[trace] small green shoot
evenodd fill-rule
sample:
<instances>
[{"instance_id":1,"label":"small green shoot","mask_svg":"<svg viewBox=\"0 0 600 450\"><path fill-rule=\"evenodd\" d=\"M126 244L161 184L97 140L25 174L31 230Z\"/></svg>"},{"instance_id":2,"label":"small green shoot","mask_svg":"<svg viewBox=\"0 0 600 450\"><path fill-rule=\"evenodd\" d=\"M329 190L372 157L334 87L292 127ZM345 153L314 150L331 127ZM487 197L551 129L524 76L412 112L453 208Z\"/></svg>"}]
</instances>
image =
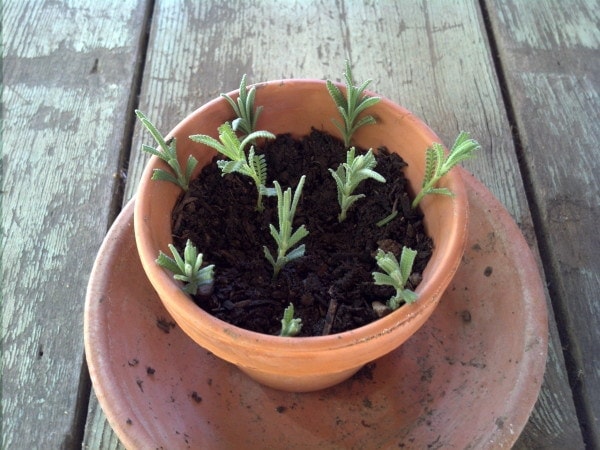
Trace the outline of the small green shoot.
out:
<instances>
[{"instance_id":1,"label":"small green shoot","mask_svg":"<svg viewBox=\"0 0 600 450\"><path fill-rule=\"evenodd\" d=\"M391 213L376 223L377 228L378 227L382 227L386 225L396 218L398 215L397 205L398 203L398 199L397 197L392 206L392 210Z\"/></svg>"},{"instance_id":2,"label":"small green shoot","mask_svg":"<svg viewBox=\"0 0 600 450\"><path fill-rule=\"evenodd\" d=\"M291 337L295 336L301 332L302 326L302 320L299 318L294 318L294 307L292 303L284 310L283 318L281 321L282 326L280 336L285 337Z\"/></svg>"},{"instance_id":3,"label":"small green shoot","mask_svg":"<svg viewBox=\"0 0 600 450\"><path fill-rule=\"evenodd\" d=\"M338 202L341 208L338 218L339 222L345 221L348 209L359 199L365 196L364 194L356 195L351 194L361 182L366 179L371 178L377 181L385 183L385 178L373 170L377 163L374 155L371 149L364 155L355 156L355 148L351 147L347 152L346 162L339 165L336 171L329 170L336 182L338 195Z\"/></svg>"},{"instance_id":4,"label":"small green shoot","mask_svg":"<svg viewBox=\"0 0 600 450\"><path fill-rule=\"evenodd\" d=\"M302 225L294 232L292 232L292 225L294 217L306 177L303 175L300 179L295 191L292 199L291 188L287 188L283 193L278 181L274 182L277 198L278 219L279 223L279 231L270 223L270 232L277 244L278 248L276 260L272 255L268 248L264 246L264 253L266 258L272 265L274 269L274 273L273 277L276 278L280 271L287 263L304 255L305 249L304 243L289 252L288 251L293 247L301 240L309 234L304 225Z\"/></svg>"},{"instance_id":5,"label":"small green shoot","mask_svg":"<svg viewBox=\"0 0 600 450\"><path fill-rule=\"evenodd\" d=\"M378 227L382 227L386 225L392 221L393 219L397 217L398 213L397 209L393 209L391 213L376 223L377 228Z\"/></svg>"},{"instance_id":6,"label":"small green shoot","mask_svg":"<svg viewBox=\"0 0 600 450\"><path fill-rule=\"evenodd\" d=\"M180 187L186 192L189 188L189 184L192 173L197 165L198 162L191 154L188 158L186 165L185 171L182 171L177 157L176 146L176 140L172 139L168 144L164 138L156 128L141 111L135 109L135 113L145 127L152 135L161 149L156 149L147 145L142 145L142 150L156 156L167 163L171 168L175 175L162 169L154 169L152 179L172 182Z\"/></svg>"},{"instance_id":7,"label":"small green shoot","mask_svg":"<svg viewBox=\"0 0 600 450\"><path fill-rule=\"evenodd\" d=\"M169 245L173 258L160 251L156 260L157 264L173 273L175 279L186 283L183 290L188 293L194 295L204 286L211 287L213 283L214 264L202 267L203 257L202 253L198 253L197 249L189 239L185 246L183 258L175 247L171 243Z\"/></svg>"},{"instance_id":8,"label":"small green shoot","mask_svg":"<svg viewBox=\"0 0 600 450\"><path fill-rule=\"evenodd\" d=\"M460 162L475 157L474 152L482 147L476 140L471 139L467 132L461 131L458 136L447 157L445 155L444 149L442 145L438 143L434 143L426 151L426 165L424 178L421 190L412 202L412 208L416 208L424 196L428 194L438 194L452 196L453 194L448 188L436 188L435 186L439 180L455 166Z\"/></svg>"},{"instance_id":9,"label":"small green shoot","mask_svg":"<svg viewBox=\"0 0 600 450\"><path fill-rule=\"evenodd\" d=\"M407 282L411 274L413 265L417 252L407 247L403 247L399 262L393 253L384 251L379 248L375 258L378 266L386 273L376 272L372 273L376 285L388 285L396 288L396 295L392 296L387 302L387 306L392 310L396 309L404 303L412 303L416 301L418 297L414 291L405 288Z\"/></svg>"},{"instance_id":10,"label":"small green shoot","mask_svg":"<svg viewBox=\"0 0 600 450\"><path fill-rule=\"evenodd\" d=\"M263 212L262 195L273 195L272 191L266 188L267 174L267 164L264 155L257 155L253 146L250 147L247 157L243 149L257 138L263 138L274 139L275 135L266 131L256 131L249 134L240 141L230 123L227 122L218 128L220 142L208 135L193 135L189 137L192 141L204 144L213 148L223 155L230 159L230 161L222 160L217 161L218 166L224 175L228 173L236 172L251 177L256 185L258 193L256 209Z\"/></svg>"},{"instance_id":11,"label":"small green shoot","mask_svg":"<svg viewBox=\"0 0 600 450\"><path fill-rule=\"evenodd\" d=\"M246 135L252 134L255 130L257 121L263 108L262 105L254 109L254 103L256 91L255 86L248 90L246 86L246 75L244 74L241 80L239 90L239 95L236 101L226 94L220 94L231 106L237 116L237 117L232 123L232 127L234 131L240 131Z\"/></svg>"},{"instance_id":12,"label":"small green shoot","mask_svg":"<svg viewBox=\"0 0 600 450\"><path fill-rule=\"evenodd\" d=\"M371 97L364 95L364 91L372 80L367 80L359 87L355 86L351 70L349 61L346 61L346 68L344 73L344 77L346 82L346 95L343 94L338 87L329 80L326 81L326 86L340 113L343 119L343 125L333 119L334 124L341 132L346 147L350 146L351 138L358 128L368 124L376 124L375 118L370 115L365 116L359 119L359 115L368 108L374 105L380 101L380 97Z\"/></svg>"}]
</instances>

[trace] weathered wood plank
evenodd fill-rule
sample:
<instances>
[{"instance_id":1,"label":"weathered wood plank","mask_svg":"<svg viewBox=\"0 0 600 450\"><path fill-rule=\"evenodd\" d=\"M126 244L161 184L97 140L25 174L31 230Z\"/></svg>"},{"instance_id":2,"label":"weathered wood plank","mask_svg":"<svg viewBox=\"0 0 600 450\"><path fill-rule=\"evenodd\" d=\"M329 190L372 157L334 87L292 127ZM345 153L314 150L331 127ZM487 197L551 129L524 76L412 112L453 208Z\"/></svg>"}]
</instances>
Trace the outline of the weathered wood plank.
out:
<instances>
[{"instance_id":1,"label":"weathered wood plank","mask_svg":"<svg viewBox=\"0 0 600 450\"><path fill-rule=\"evenodd\" d=\"M411 109L431 125L446 142L450 144L460 129L469 130L485 146L482 155L467 165L507 207L524 231L531 245L535 246L535 237L509 127L477 2L455 1L430 2L318 1L295 1L273 4L258 1L216 2L193 4L186 2L157 3L140 105L161 130L167 131L193 109L222 92L237 88L242 73L247 73L251 81L293 77L340 78L344 59L351 58L357 79L373 78L373 89ZM559 442L581 442L568 386L565 382L559 342L554 327L545 389L552 388L542 400L558 396L560 406L551 422L557 432L553 434L530 433L528 442L543 448L557 447ZM148 136L137 127L133 142L126 198L133 194L146 157L138 151L140 144L149 142ZM549 418L542 413L531 419L545 421Z\"/></svg>"},{"instance_id":2,"label":"weathered wood plank","mask_svg":"<svg viewBox=\"0 0 600 450\"><path fill-rule=\"evenodd\" d=\"M600 363L597 356L600 352L600 304L597 299L600 288L600 238L596 228L600 218L600 159L598 151L600 135L600 10L596 0L548 0L533 2L521 0L502 1L490 0L488 7L506 77L506 81L523 147L522 156L531 185L531 195L535 203L538 225L541 233L543 254L558 321L567 339L564 343L568 357L573 364L571 375L580 409L588 445L595 448L600 447Z\"/></svg>"},{"instance_id":3,"label":"weathered wood plank","mask_svg":"<svg viewBox=\"0 0 600 450\"><path fill-rule=\"evenodd\" d=\"M122 444L119 439L113 431L106 417L99 404L97 397L92 393L89 404L85 434L82 446L82 450L124 450L125 448Z\"/></svg>"},{"instance_id":4,"label":"weathered wood plank","mask_svg":"<svg viewBox=\"0 0 600 450\"><path fill-rule=\"evenodd\" d=\"M81 414L89 389L83 370L83 310L86 284L96 252L106 231L125 126L127 105L133 81L145 9L144 1L116 1L44 2L8 1L3 7L4 59L3 122L2 299L2 448L76 448L81 442ZM78 394L84 394L79 404Z\"/></svg>"}]
</instances>

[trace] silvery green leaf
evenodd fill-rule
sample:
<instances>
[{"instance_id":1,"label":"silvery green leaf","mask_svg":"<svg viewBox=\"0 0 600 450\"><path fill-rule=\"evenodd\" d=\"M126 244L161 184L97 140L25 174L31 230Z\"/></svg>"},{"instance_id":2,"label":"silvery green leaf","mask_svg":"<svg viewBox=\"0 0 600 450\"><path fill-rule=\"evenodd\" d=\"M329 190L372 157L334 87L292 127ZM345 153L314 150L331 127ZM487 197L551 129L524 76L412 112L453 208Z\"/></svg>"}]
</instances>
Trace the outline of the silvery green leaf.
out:
<instances>
[{"instance_id":1,"label":"silvery green leaf","mask_svg":"<svg viewBox=\"0 0 600 450\"><path fill-rule=\"evenodd\" d=\"M385 252L379 248L376 257L376 264L387 273L375 272L372 274L376 285L388 285L393 286L396 290L396 295L388 300L387 305L392 309L396 309L404 302L410 303L416 301L417 295L409 289L405 289L405 285L412 271L412 268L417 252L407 247L403 247L399 264L395 256L390 252Z\"/></svg>"},{"instance_id":2,"label":"silvery green leaf","mask_svg":"<svg viewBox=\"0 0 600 450\"><path fill-rule=\"evenodd\" d=\"M463 143L471 139L469 133L461 130L454 143L452 147L454 149L463 145Z\"/></svg>"},{"instance_id":3,"label":"silvery green leaf","mask_svg":"<svg viewBox=\"0 0 600 450\"><path fill-rule=\"evenodd\" d=\"M363 99L357 107L355 111L356 115L360 113L366 109L378 103L381 99L382 98L376 97L363 97ZM375 123L375 119L370 116L369 116L374 121L369 123Z\"/></svg>"},{"instance_id":4,"label":"silvery green leaf","mask_svg":"<svg viewBox=\"0 0 600 450\"><path fill-rule=\"evenodd\" d=\"M292 201L292 190L289 186L284 193L279 183L274 180L274 185L277 197L277 206L279 230L272 224L269 225L271 235L277 243L278 249L278 256L275 262L265 246L265 255L274 268L274 277L276 277L282 267L290 260L299 257L300 253L304 253L304 244L287 254L288 250L309 234L303 224L292 234L292 225L296 208L301 196L301 193L306 177L302 175L294 192L294 196Z\"/></svg>"},{"instance_id":5,"label":"silvery green leaf","mask_svg":"<svg viewBox=\"0 0 600 450\"><path fill-rule=\"evenodd\" d=\"M197 292L198 288L197 283L188 283L183 287L183 291L191 295L195 295Z\"/></svg>"},{"instance_id":6,"label":"silvery green leaf","mask_svg":"<svg viewBox=\"0 0 600 450\"><path fill-rule=\"evenodd\" d=\"M370 178L375 180L379 182L385 183L386 181L384 177L378 173L370 169L363 169L358 172L363 180L364 179Z\"/></svg>"},{"instance_id":7,"label":"silvery green leaf","mask_svg":"<svg viewBox=\"0 0 600 450\"><path fill-rule=\"evenodd\" d=\"M193 267L192 269L193 273L198 273L201 271L202 261L203 263L203 258L202 254L199 254L193 261Z\"/></svg>"},{"instance_id":8,"label":"silvery green leaf","mask_svg":"<svg viewBox=\"0 0 600 450\"><path fill-rule=\"evenodd\" d=\"M267 247L265 246L263 246L263 248L264 254L267 260L274 266L276 265L275 259L273 257L271 253Z\"/></svg>"},{"instance_id":9,"label":"silvery green leaf","mask_svg":"<svg viewBox=\"0 0 600 450\"><path fill-rule=\"evenodd\" d=\"M150 146L144 144L143 143L142 148L143 151L156 156L164 160L164 158L163 153L162 153L158 150Z\"/></svg>"},{"instance_id":10,"label":"silvery green leaf","mask_svg":"<svg viewBox=\"0 0 600 450\"><path fill-rule=\"evenodd\" d=\"M178 160L175 158L174 158L166 161L168 165L172 168L176 175L179 176L180 174L180 166Z\"/></svg>"},{"instance_id":11,"label":"silvery green leaf","mask_svg":"<svg viewBox=\"0 0 600 450\"><path fill-rule=\"evenodd\" d=\"M139 110L135 110L135 113L140 120L144 126L150 133L162 149L167 149L168 147L163 137L151 121Z\"/></svg>"},{"instance_id":12,"label":"silvery green leaf","mask_svg":"<svg viewBox=\"0 0 600 450\"><path fill-rule=\"evenodd\" d=\"M302 257L305 253L305 244L301 244L300 246L291 251L286 255L286 259L289 261Z\"/></svg>"},{"instance_id":13,"label":"silvery green leaf","mask_svg":"<svg viewBox=\"0 0 600 450\"><path fill-rule=\"evenodd\" d=\"M198 163L197 159L192 155L190 155L187 162L186 167L185 178L188 183L192 175L192 174Z\"/></svg>"},{"instance_id":14,"label":"silvery green leaf","mask_svg":"<svg viewBox=\"0 0 600 450\"><path fill-rule=\"evenodd\" d=\"M382 272L373 272L372 275L374 279L374 283L377 285L381 285L394 286L394 281L389 275L381 273Z\"/></svg>"},{"instance_id":15,"label":"silvery green leaf","mask_svg":"<svg viewBox=\"0 0 600 450\"><path fill-rule=\"evenodd\" d=\"M481 148L480 144L476 141L472 139L469 139L469 134L462 131L452 148L445 165L447 168L446 172L462 161L473 158L476 155L473 153Z\"/></svg>"},{"instance_id":16,"label":"silvery green leaf","mask_svg":"<svg viewBox=\"0 0 600 450\"><path fill-rule=\"evenodd\" d=\"M243 118L239 117L232 121L232 127L234 131L243 130L241 131L246 131L243 126L245 122L245 121Z\"/></svg>"},{"instance_id":17,"label":"silvery green leaf","mask_svg":"<svg viewBox=\"0 0 600 450\"><path fill-rule=\"evenodd\" d=\"M278 247L282 247L283 243L283 239L282 239L280 234L275 227L271 224L269 226L271 235L277 243Z\"/></svg>"},{"instance_id":18,"label":"silvery green leaf","mask_svg":"<svg viewBox=\"0 0 600 450\"><path fill-rule=\"evenodd\" d=\"M454 195L449 189L445 188L431 188L427 190L428 195L429 194L434 194L450 196L454 196Z\"/></svg>"},{"instance_id":19,"label":"silvery green leaf","mask_svg":"<svg viewBox=\"0 0 600 450\"><path fill-rule=\"evenodd\" d=\"M397 309L402 305L403 301L402 297L399 295L398 295L391 297L386 303L389 308L393 310Z\"/></svg>"},{"instance_id":20,"label":"silvery green leaf","mask_svg":"<svg viewBox=\"0 0 600 450\"><path fill-rule=\"evenodd\" d=\"M190 281L190 277L188 275L178 274L174 274L173 278L176 280L184 282L188 282Z\"/></svg>"},{"instance_id":21,"label":"silvery green leaf","mask_svg":"<svg viewBox=\"0 0 600 450\"><path fill-rule=\"evenodd\" d=\"M276 189L274 188L269 188L261 184L260 189L261 194L266 196L271 197L276 195Z\"/></svg>"},{"instance_id":22,"label":"silvery green leaf","mask_svg":"<svg viewBox=\"0 0 600 450\"><path fill-rule=\"evenodd\" d=\"M351 123L351 118L348 111L344 108L343 107L339 107L338 109L343 118L346 125L345 129L349 132L348 127Z\"/></svg>"},{"instance_id":23,"label":"silvery green leaf","mask_svg":"<svg viewBox=\"0 0 600 450\"><path fill-rule=\"evenodd\" d=\"M203 144L208 146L216 150L220 153L223 153L224 147L219 141L208 135L203 135L198 134L194 135L190 135L188 138L194 142Z\"/></svg>"},{"instance_id":24,"label":"silvery green leaf","mask_svg":"<svg viewBox=\"0 0 600 450\"><path fill-rule=\"evenodd\" d=\"M401 296L405 302L409 304L414 303L417 299L418 301L418 296L416 293L409 289L404 289L401 294Z\"/></svg>"},{"instance_id":25,"label":"silvery green leaf","mask_svg":"<svg viewBox=\"0 0 600 450\"><path fill-rule=\"evenodd\" d=\"M326 83L327 89L334 102L338 107L342 107L345 103L345 98L344 96L336 85L334 85L331 81L327 80L326 79Z\"/></svg>"},{"instance_id":26,"label":"silvery green leaf","mask_svg":"<svg viewBox=\"0 0 600 450\"><path fill-rule=\"evenodd\" d=\"M173 183L181 187L182 187L178 179L173 175L172 174L161 169L154 169L151 179L153 180L168 181Z\"/></svg>"},{"instance_id":27,"label":"silvery green leaf","mask_svg":"<svg viewBox=\"0 0 600 450\"><path fill-rule=\"evenodd\" d=\"M306 229L304 225L301 225L290 237L288 243L288 247L292 247L301 240L306 237L309 233L307 229Z\"/></svg>"},{"instance_id":28,"label":"silvery green leaf","mask_svg":"<svg viewBox=\"0 0 600 450\"><path fill-rule=\"evenodd\" d=\"M436 155L434 150L431 147L426 150L426 155L425 171L423 181L423 186L426 186L433 178L435 174L436 166Z\"/></svg>"},{"instance_id":29,"label":"silvery green leaf","mask_svg":"<svg viewBox=\"0 0 600 450\"><path fill-rule=\"evenodd\" d=\"M374 118L372 116L368 115L363 117L354 123L351 129L352 133L353 133L362 126L367 125L375 124L376 122Z\"/></svg>"},{"instance_id":30,"label":"silvery green leaf","mask_svg":"<svg viewBox=\"0 0 600 450\"><path fill-rule=\"evenodd\" d=\"M404 246L401 253L400 262L400 269L402 284L403 287L408 280L411 273L415 258L417 254L417 251Z\"/></svg>"},{"instance_id":31,"label":"silvery green leaf","mask_svg":"<svg viewBox=\"0 0 600 450\"><path fill-rule=\"evenodd\" d=\"M179 268L179 271L181 274L185 274L185 263L175 246L171 244L168 244L168 246L173 256L173 257Z\"/></svg>"},{"instance_id":32,"label":"silvery green leaf","mask_svg":"<svg viewBox=\"0 0 600 450\"><path fill-rule=\"evenodd\" d=\"M441 144L437 143L433 143L431 147L435 157L435 174L436 182L443 174L443 165L445 156L445 152L444 148Z\"/></svg>"},{"instance_id":33,"label":"silvery green leaf","mask_svg":"<svg viewBox=\"0 0 600 450\"><path fill-rule=\"evenodd\" d=\"M253 132L249 134L243 139L239 145L240 148L243 149L249 143L261 138L268 139L275 139L276 137L274 134L264 130L259 130Z\"/></svg>"},{"instance_id":34,"label":"silvery green leaf","mask_svg":"<svg viewBox=\"0 0 600 450\"><path fill-rule=\"evenodd\" d=\"M221 96L222 97L228 102L236 114L237 115L239 116L239 109L237 104L231 97L226 94L222 93Z\"/></svg>"},{"instance_id":35,"label":"silvery green leaf","mask_svg":"<svg viewBox=\"0 0 600 450\"><path fill-rule=\"evenodd\" d=\"M217 163L218 168L220 168L223 174L223 175L228 173L241 172L241 169L244 163L239 161L218 160Z\"/></svg>"},{"instance_id":36,"label":"silvery green leaf","mask_svg":"<svg viewBox=\"0 0 600 450\"><path fill-rule=\"evenodd\" d=\"M258 123L258 119L262 112L263 108L263 106L259 106L255 108L251 124L252 125L252 129L251 132L256 126L257 121ZM254 89L253 92L255 92Z\"/></svg>"},{"instance_id":37,"label":"silvery green leaf","mask_svg":"<svg viewBox=\"0 0 600 450\"><path fill-rule=\"evenodd\" d=\"M366 196L363 194L356 194L358 195L353 195L347 196L344 200L343 205L343 209L347 211L356 201Z\"/></svg>"},{"instance_id":38,"label":"silvery green leaf","mask_svg":"<svg viewBox=\"0 0 600 450\"><path fill-rule=\"evenodd\" d=\"M190 279L192 278L193 274L193 267L191 263L187 261L186 260L184 267L184 272L186 276Z\"/></svg>"},{"instance_id":39,"label":"silvery green leaf","mask_svg":"<svg viewBox=\"0 0 600 450\"><path fill-rule=\"evenodd\" d=\"M282 327L280 334L280 336L285 336L289 337L297 335L301 330L302 326L302 322L300 318L294 318L294 308L292 302L284 311L283 316L281 321Z\"/></svg>"},{"instance_id":40,"label":"silvery green leaf","mask_svg":"<svg viewBox=\"0 0 600 450\"><path fill-rule=\"evenodd\" d=\"M399 270L399 264L394 254L390 252L385 252L378 248L378 252L376 256L376 262L379 267L389 274L395 270Z\"/></svg>"},{"instance_id":41,"label":"silvery green leaf","mask_svg":"<svg viewBox=\"0 0 600 450\"><path fill-rule=\"evenodd\" d=\"M340 132L342 136L345 136L346 132L345 128L344 127L341 123L334 119L332 119L332 121L334 125Z\"/></svg>"},{"instance_id":42,"label":"silvery green leaf","mask_svg":"<svg viewBox=\"0 0 600 450\"><path fill-rule=\"evenodd\" d=\"M156 258L156 263L160 266L168 270L173 273L179 273L179 267L174 259L170 257L161 251L159 251L159 255L157 259Z\"/></svg>"},{"instance_id":43,"label":"silvery green leaf","mask_svg":"<svg viewBox=\"0 0 600 450\"><path fill-rule=\"evenodd\" d=\"M202 285L209 284L213 283L214 273L214 264L210 264L212 265L208 265L197 272L198 276L199 283Z\"/></svg>"},{"instance_id":44,"label":"silvery green leaf","mask_svg":"<svg viewBox=\"0 0 600 450\"><path fill-rule=\"evenodd\" d=\"M361 94L365 91L368 86L372 81L371 79L364 81L358 88L354 86L353 85L353 90L359 94ZM367 99L371 97L365 97ZM349 79L352 80L352 78Z\"/></svg>"}]
</instances>

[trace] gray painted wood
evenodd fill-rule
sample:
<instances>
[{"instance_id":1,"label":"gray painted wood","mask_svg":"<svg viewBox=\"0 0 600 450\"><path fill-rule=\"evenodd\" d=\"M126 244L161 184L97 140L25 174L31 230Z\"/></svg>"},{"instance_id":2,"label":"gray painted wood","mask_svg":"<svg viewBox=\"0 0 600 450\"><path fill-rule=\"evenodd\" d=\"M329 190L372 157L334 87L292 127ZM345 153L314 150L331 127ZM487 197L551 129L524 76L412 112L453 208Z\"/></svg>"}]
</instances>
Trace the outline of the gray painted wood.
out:
<instances>
[{"instance_id":1,"label":"gray painted wood","mask_svg":"<svg viewBox=\"0 0 600 450\"><path fill-rule=\"evenodd\" d=\"M106 417L99 404L97 397L93 393L90 399L84 438L82 446L82 450L95 450L99 449L106 450L124 450L125 448L120 441L117 435L113 431Z\"/></svg>"},{"instance_id":2,"label":"gray painted wood","mask_svg":"<svg viewBox=\"0 0 600 450\"><path fill-rule=\"evenodd\" d=\"M3 7L3 60L2 248L2 449L54 448L77 448L81 441L80 423L89 387L83 368L83 312L86 283L97 251L107 228L126 119L125 115L133 81L135 63L139 58L140 38L145 10L143 1L80 1L75 4L61 0L52 2L6 2Z\"/></svg>"},{"instance_id":3,"label":"gray painted wood","mask_svg":"<svg viewBox=\"0 0 600 450\"><path fill-rule=\"evenodd\" d=\"M489 0L490 17L497 37L498 48L523 147L522 154L541 237L542 251L558 320L567 338L563 343L568 358L573 365L571 375L589 446L600 447L600 348L598 333L600 325L600 239L597 228L600 217L600 154L598 148L600 137L600 7L596 0L548 0L533 2L522 0L503 1Z\"/></svg>"}]
</instances>

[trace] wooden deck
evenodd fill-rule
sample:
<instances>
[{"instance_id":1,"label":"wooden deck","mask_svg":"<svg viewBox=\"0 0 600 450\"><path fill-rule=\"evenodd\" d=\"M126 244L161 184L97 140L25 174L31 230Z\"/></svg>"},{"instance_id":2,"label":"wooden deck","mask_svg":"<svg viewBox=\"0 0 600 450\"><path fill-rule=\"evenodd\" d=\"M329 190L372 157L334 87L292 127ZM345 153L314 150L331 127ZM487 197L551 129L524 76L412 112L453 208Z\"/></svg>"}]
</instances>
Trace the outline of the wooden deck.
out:
<instances>
[{"instance_id":1,"label":"wooden deck","mask_svg":"<svg viewBox=\"0 0 600 450\"><path fill-rule=\"evenodd\" d=\"M202 103L237 87L244 72L252 82L291 77L339 79L345 58L351 59L357 80L373 78L372 89L417 113L449 144L460 129L468 130L484 145L479 157L466 165L508 209L536 254L547 288L550 335L549 357L541 395L515 448L557 449L600 448L600 234L597 229L600 218L600 8L597 0L326 0L252 1L82 0L78 2L8 0L3 7L2 306L2 449L67 448L113 449L122 447L106 421L91 388L83 351L83 314L86 285L99 245L124 202L134 194L145 159L139 148L148 138L134 121L133 109L140 108L165 132Z\"/></svg>"}]
</instances>

